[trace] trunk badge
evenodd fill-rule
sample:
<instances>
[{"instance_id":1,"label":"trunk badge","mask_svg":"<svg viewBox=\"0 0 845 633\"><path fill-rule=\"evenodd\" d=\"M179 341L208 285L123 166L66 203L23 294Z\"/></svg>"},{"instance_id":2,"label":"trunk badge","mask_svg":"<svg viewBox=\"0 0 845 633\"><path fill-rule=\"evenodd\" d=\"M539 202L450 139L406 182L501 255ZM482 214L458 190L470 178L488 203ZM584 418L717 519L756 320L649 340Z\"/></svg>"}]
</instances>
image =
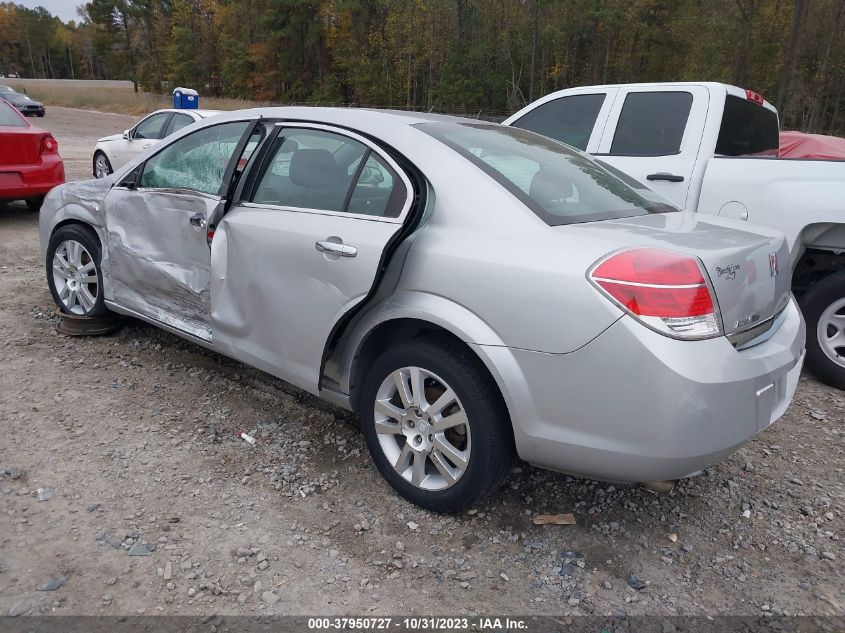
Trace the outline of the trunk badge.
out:
<instances>
[{"instance_id":1,"label":"trunk badge","mask_svg":"<svg viewBox=\"0 0 845 633\"><path fill-rule=\"evenodd\" d=\"M770 273L772 277L777 276L778 272L778 268L777 253L773 252L769 254Z\"/></svg>"}]
</instances>

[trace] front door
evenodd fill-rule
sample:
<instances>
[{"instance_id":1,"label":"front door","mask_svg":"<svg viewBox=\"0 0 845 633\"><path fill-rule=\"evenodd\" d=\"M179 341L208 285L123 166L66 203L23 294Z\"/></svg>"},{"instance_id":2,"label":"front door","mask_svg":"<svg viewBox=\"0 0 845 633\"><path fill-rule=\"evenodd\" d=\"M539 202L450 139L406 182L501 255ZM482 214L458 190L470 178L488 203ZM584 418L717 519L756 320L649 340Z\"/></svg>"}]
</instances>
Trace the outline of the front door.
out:
<instances>
[{"instance_id":1,"label":"front door","mask_svg":"<svg viewBox=\"0 0 845 633\"><path fill-rule=\"evenodd\" d=\"M223 203L223 198L246 141L245 136L252 125L252 121L236 121L210 126L183 137L163 148L112 189L106 197L107 265L103 267L108 273L114 301L118 305L207 341L211 340L209 309L210 254L207 226L212 215Z\"/></svg>"},{"instance_id":2,"label":"front door","mask_svg":"<svg viewBox=\"0 0 845 633\"><path fill-rule=\"evenodd\" d=\"M216 348L310 391L318 391L323 350L336 323L365 298L376 280L386 246L400 229L410 209L413 193L410 181L395 162L370 141L348 131L303 123L280 126L249 190L244 192L244 200L231 208L218 227L212 245L211 316Z\"/></svg>"}]
</instances>

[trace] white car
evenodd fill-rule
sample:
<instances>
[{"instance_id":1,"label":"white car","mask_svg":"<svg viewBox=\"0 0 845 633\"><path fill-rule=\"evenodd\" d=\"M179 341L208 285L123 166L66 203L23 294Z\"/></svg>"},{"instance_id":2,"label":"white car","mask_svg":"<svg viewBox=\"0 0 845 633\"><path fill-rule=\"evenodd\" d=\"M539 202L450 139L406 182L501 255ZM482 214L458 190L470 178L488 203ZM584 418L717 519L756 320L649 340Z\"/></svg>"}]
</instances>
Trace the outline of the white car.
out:
<instances>
[{"instance_id":1,"label":"white car","mask_svg":"<svg viewBox=\"0 0 845 633\"><path fill-rule=\"evenodd\" d=\"M218 110L204 110L162 109L150 114L121 134L116 134L100 138L95 146L93 157L93 175L97 178L103 178L132 160L146 150L177 131L200 120L219 114Z\"/></svg>"}]
</instances>

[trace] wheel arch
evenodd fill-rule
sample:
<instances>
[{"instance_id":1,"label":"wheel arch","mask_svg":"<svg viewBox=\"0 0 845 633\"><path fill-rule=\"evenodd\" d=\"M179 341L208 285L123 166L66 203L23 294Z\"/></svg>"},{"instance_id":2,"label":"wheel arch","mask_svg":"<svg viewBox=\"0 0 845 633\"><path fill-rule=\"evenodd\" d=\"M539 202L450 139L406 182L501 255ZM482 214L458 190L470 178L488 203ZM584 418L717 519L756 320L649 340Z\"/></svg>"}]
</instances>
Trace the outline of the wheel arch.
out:
<instances>
[{"instance_id":1,"label":"wheel arch","mask_svg":"<svg viewBox=\"0 0 845 633\"><path fill-rule=\"evenodd\" d=\"M102 251L104 244L103 236L98 228L93 222L74 216L69 216L55 223L51 229L47 239L47 243L57 231L67 226L74 225L78 225L92 232L98 241Z\"/></svg>"},{"instance_id":2,"label":"wheel arch","mask_svg":"<svg viewBox=\"0 0 845 633\"><path fill-rule=\"evenodd\" d=\"M448 337L462 346L479 361L497 388L511 417L513 409L509 390L493 360L485 353L484 346L489 345L501 348L506 347L498 334L484 321L466 308L447 299L418 292L401 292L394 295L363 315L341 340L326 368L340 391L349 395L349 406L356 411L360 408L358 399L365 369L381 350L400 341L424 336L437 335Z\"/></svg>"},{"instance_id":3,"label":"wheel arch","mask_svg":"<svg viewBox=\"0 0 845 633\"><path fill-rule=\"evenodd\" d=\"M801 297L817 283L831 275L845 270L845 240L841 250L837 251L832 248L809 244L801 254L794 268L792 283L792 288L797 297ZM845 231L842 235L845 239Z\"/></svg>"},{"instance_id":4,"label":"wheel arch","mask_svg":"<svg viewBox=\"0 0 845 633\"><path fill-rule=\"evenodd\" d=\"M462 348L478 362L491 382L495 386L511 422L512 440L514 431L512 417L512 408L507 390L501 379L501 373L490 368L491 360L479 348L468 343L452 331L441 325L420 318L400 317L380 322L360 340L355 357L349 369L349 401L353 411L359 412L362 405L360 399L366 370L385 348L412 339L428 337L436 337L445 338Z\"/></svg>"}]
</instances>

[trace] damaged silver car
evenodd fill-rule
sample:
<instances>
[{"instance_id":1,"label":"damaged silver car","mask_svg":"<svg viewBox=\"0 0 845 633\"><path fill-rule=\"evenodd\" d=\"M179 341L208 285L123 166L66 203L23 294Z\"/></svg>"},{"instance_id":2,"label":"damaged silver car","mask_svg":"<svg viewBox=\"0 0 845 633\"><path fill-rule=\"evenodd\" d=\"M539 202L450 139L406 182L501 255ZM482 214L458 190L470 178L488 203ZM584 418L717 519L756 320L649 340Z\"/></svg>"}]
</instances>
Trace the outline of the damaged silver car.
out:
<instances>
[{"instance_id":1,"label":"damaged silver car","mask_svg":"<svg viewBox=\"0 0 845 633\"><path fill-rule=\"evenodd\" d=\"M349 109L267 108L229 113L187 127L105 179L63 185L50 192L41 210L41 237L50 291L62 311L91 317L111 311L145 320L191 341L254 366L359 414L374 464L393 487L411 501L436 511L455 511L497 488L517 456L537 466L606 480L640 482L672 480L694 474L735 450L782 415L795 391L803 360L804 325L790 290L787 246L778 232L678 210L647 189L565 145L525 130L451 117Z\"/></svg>"}]
</instances>

